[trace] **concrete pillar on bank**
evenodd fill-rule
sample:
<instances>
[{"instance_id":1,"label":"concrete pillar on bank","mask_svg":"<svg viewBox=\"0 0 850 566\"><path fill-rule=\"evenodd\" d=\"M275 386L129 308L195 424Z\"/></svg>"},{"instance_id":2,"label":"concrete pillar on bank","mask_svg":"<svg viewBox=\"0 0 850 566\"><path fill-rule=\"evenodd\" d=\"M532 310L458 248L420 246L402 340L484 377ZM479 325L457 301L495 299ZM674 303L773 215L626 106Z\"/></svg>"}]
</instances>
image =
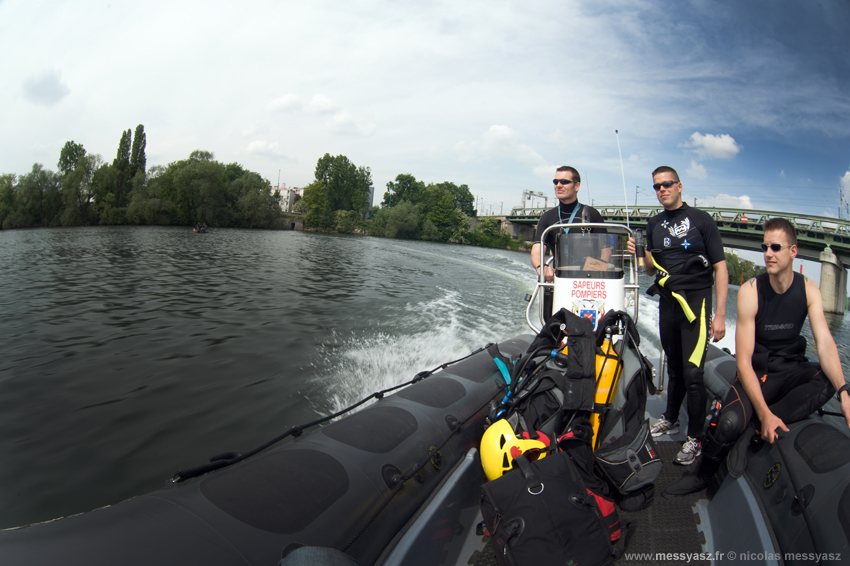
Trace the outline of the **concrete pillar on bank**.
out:
<instances>
[{"instance_id":1,"label":"concrete pillar on bank","mask_svg":"<svg viewBox=\"0 0 850 566\"><path fill-rule=\"evenodd\" d=\"M845 267L836 255L832 251L828 245L820 254L821 269L820 290L822 295L824 311L834 313L844 313L845 309L847 294L846 288L847 278Z\"/></svg>"}]
</instances>

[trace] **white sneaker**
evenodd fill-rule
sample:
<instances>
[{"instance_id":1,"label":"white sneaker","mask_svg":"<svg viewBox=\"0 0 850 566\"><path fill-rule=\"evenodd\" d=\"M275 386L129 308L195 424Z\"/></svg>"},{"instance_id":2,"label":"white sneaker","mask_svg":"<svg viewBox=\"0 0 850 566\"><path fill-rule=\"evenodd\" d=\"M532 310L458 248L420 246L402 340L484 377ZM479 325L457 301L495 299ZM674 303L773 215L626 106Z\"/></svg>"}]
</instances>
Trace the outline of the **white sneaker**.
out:
<instances>
[{"instance_id":1,"label":"white sneaker","mask_svg":"<svg viewBox=\"0 0 850 566\"><path fill-rule=\"evenodd\" d=\"M689 465L693 464L697 457L701 455L701 442L697 439L692 437L688 437L686 442L683 445L682 450L677 455L674 461L674 463L681 465Z\"/></svg>"},{"instance_id":2,"label":"white sneaker","mask_svg":"<svg viewBox=\"0 0 850 566\"><path fill-rule=\"evenodd\" d=\"M651 428L651 436L656 437L666 434L674 434L679 432L679 421L671 422L667 420L663 413L660 418Z\"/></svg>"}]
</instances>

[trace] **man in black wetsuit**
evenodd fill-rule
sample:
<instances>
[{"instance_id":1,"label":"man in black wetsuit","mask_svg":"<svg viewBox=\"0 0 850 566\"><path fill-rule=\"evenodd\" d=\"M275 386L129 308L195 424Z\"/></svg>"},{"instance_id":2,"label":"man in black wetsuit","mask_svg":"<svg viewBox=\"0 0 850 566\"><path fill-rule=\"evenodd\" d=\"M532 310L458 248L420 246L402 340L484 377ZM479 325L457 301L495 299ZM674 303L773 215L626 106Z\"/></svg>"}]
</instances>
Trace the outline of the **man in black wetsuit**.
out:
<instances>
[{"instance_id":1,"label":"man in black wetsuit","mask_svg":"<svg viewBox=\"0 0 850 566\"><path fill-rule=\"evenodd\" d=\"M720 235L714 220L705 212L688 206L682 199L682 184L675 170L665 165L653 171L653 184L658 200L666 209L648 220L646 238L646 269L648 275L656 275L656 283L647 292L651 295L659 295L659 331L661 343L666 356L669 385L666 411L652 427L652 436L677 433L679 429L678 415L683 401L687 398L688 429L687 439L675 460L676 464L691 465L701 453L701 441L706 415L707 398L703 372L709 335L716 342L725 336L725 308L728 286L728 274ZM716 285L716 308L712 321L712 284ZM629 240L628 251L634 253L633 239Z\"/></svg>"},{"instance_id":2,"label":"man in black wetsuit","mask_svg":"<svg viewBox=\"0 0 850 566\"><path fill-rule=\"evenodd\" d=\"M788 432L786 424L802 420L822 406L836 391L846 423L850 428L850 387L845 382L838 352L824 316L820 291L814 282L793 270L793 261L797 254L796 230L785 218L772 218L764 224L763 245L766 272L746 282L739 291L736 336L737 380L727 394L721 413L707 432L703 458L695 475L683 477L667 487L665 494L683 495L704 489L727 455L729 472L736 478L745 470L747 449L756 434L771 444L778 438L778 429ZM811 364L805 359L806 339L799 334L807 315L820 362Z\"/></svg>"},{"instance_id":3,"label":"man in black wetsuit","mask_svg":"<svg viewBox=\"0 0 850 566\"><path fill-rule=\"evenodd\" d=\"M540 252L541 238L544 231L551 226L558 224L579 223L604 223L603 218L597 210L589 206L580 204L577 199L577 194L580 189L581 179L577 170L569 166L562 166L557 169L553 182L556 196L559 201L559 205L542 214L537 225L531 253L531 263L540 274ZM557 231L552 230L547 236L546 241L541 243L545 247L544 255L554 251ZM546 264L543 268L544 282L550 282L554 281L554 269ZM607 262L611 255L611 248L600 248L598 259ZM593 228L589 231L596 233L605 233L605 228ZM570 234L579 233L582 229L572 227Z\"/></svg>"}]
</instances>

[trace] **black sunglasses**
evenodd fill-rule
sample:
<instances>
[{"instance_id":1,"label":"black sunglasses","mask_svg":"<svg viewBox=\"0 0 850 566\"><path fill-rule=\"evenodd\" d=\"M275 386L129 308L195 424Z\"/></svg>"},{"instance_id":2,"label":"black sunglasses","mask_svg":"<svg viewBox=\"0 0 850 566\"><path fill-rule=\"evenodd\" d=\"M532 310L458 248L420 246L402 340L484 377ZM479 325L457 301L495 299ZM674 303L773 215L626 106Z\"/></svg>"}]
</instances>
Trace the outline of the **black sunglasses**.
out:
<instances>
[{"instance_id":1,"label":"black sunglasses","mask_svg":"<svg viewBox=\"0 0 850 566\"><path fill-rule=\"evenodd\" d=\"M674 185L678 183L679 182L669 181L664 181L666 182L655 184L653 184L653 188L657 191L659 191L662 187L667 188L669 188Z\"/></svg>"},{"instance_id":2,"label":"black sunglasses","mask_svg":"<svg viewBox=\"0 0 850 566\"><path fill-rule=\"evenodd\" d=\"M782 248L787 247L791 247L791 245L782 245L777 243L767 244L761 243L761 249L765 252L770 249L774 252L779 252Z\"/></svg>"},{"instance_id":3,"label":"black sunglasses","mask_svg":"<svg viewBox=\"0 0 850 566\"><path fill-rule=\"evenodd\" d=\"M553 179L553 183L556 185L560 184L563 185L568 185L574 182L573 180L561 179Z\"/></svg>"}]
</instances>

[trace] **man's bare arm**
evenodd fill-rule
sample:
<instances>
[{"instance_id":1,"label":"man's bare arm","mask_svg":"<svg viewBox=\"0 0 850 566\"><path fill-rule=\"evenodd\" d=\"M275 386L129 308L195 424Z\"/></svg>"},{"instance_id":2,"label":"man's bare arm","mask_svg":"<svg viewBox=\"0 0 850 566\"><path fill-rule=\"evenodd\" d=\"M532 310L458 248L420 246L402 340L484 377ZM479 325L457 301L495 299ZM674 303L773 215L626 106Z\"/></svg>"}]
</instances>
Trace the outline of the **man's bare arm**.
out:
<instances>
[{"instance_id":1,"label":"man's bare arm","mask_svg":"<svg viewBox=\"0 0 850 566\"><path fill-rule=\"evenodd\" d=\"M538 242L533 244L531 251L531 265L535 268L536 272L540 266L540 253L542 244ZM543 269L544 281L551 282L554 280L554 269L550 266L543 265ZM543 245L544 257L549 252L548 247Z\"/></svg>"},{"instance_id":2,"label":"man's bare arm","mask_svg":"<svg viewBox=\"0 0 850 566\"><path fill-rule=\"evenodd\" d=\"M809 322L815 342L820 364L826 376L836 391L845 384L845 380L838 351L830 331L823 312L822 297L818 287L815 283L807 278L806 283L806 292ZM847 424L850 428L850 394L842 394L841 409Z\"/></svg>"},{"instance_id":3,"label":"man's bare arm","mask_svg":"<svg viewBox=\"0 0 850 566\"><path fill-rule=\"evenodd\" d=\"M768 406L764 399L759 382L759 378L754 371L752 364L752 359L755 346L755 319L758 309L758 300L756 279L751 279L739 290L737 303L736 340L736 355L738 378L755 411L762 425L762 437L771 444L776 437L776 427L788 431L784 423L770 411Z\"/></svg>"}]
</instances>

